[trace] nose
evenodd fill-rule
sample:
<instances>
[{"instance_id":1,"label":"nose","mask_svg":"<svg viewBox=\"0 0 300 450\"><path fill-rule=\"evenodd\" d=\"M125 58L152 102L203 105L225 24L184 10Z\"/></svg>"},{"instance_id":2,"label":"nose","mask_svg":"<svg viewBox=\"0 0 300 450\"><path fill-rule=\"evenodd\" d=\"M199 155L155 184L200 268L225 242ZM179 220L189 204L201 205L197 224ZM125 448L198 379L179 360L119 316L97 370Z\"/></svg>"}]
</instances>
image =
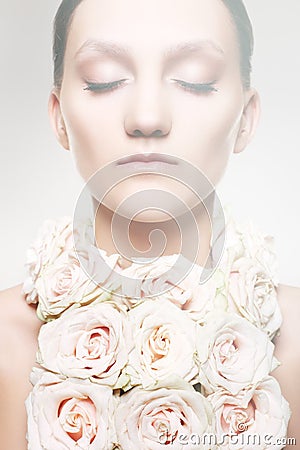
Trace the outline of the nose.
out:
<instances>
[{"instance_id":1,"label":"nose","mask_svg":"<svg viewBox=\"0 0 300 450\"><path fill-rule=\"evenodd\" d=\"M144 88L135 93L135 97L131 99L129 110L125 118L124 127L127 134L132 137L164 137L170 133L172 125L171 115L167 103L168 103L166 98L160 90L155 91L147 89Z\"/></svg>"}]
</instances>

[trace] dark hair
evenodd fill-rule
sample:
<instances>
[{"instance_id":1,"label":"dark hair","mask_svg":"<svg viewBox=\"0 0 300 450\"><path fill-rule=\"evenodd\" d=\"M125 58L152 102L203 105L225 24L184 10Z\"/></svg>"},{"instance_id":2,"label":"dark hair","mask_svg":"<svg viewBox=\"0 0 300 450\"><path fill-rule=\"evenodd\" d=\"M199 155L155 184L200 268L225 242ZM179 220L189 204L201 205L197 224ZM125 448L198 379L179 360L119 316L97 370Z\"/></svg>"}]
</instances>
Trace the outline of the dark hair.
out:
<instances>
[{"instance_id":1,"label":"dark hair","mask_svg":"<svg viewBox=\"0 0 300 450\"><path fill-rule=\"evenodd\" d=\"M242 0L222 0L229 11L232 19L237 31L240 50L240 62L241 72L244 88L249 88L251 83L250 78L252 67L251 62L253 51L253 32L251 23L247 12ZM60 89L62 81L63 75L64 58L67 39L69 30L75 10L82 0L63 0L58 9L54 21L53 51L54 73L54 86Z\"/></svg>"}]
</instances>

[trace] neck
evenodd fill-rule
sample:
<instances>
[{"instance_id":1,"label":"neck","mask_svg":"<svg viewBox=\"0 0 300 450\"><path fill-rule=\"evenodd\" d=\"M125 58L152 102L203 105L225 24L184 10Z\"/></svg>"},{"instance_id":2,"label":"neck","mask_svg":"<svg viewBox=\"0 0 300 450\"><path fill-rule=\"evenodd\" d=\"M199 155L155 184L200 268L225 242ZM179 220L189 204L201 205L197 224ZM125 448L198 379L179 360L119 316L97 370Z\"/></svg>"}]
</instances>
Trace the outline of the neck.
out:
<instances>
[{"instance_id":1,"label":"neck","mask_svg":"<svg viewBox=\"0 0 300 450\"><path fill-rule=\"evenodd\" d=\"M157 255L164 256L182 253L187 257L192 253L194 262L203 267L209 260L211 247L210 243L212 234L210 216L211 218L214 204L214 192L206 203L207 211L202 202L191 211L194 218L192 221L190 213L187 217L181 216L178 225L175 219L171 219L160 222L144 222L131 220L130 223L124 217L117 215L103 204L99 204L93 198L93 204L95 219L95 233L96 243L98 247L106 251L108 255L119 253L127 260L138 257L149 258L155 258Z\"/></svg>"}]
</instances>

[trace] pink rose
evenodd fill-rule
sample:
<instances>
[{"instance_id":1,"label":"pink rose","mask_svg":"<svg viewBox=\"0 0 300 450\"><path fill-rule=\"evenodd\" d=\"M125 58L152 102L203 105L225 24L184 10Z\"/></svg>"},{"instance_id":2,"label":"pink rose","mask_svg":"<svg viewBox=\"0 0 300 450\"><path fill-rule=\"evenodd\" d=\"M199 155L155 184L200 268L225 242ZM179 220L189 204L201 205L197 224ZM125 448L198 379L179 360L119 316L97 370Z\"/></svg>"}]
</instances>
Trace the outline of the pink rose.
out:
<instances>
[{"instance_id":1,"label":"pink rose","mask_svg":"<svg viewBox=\"0 0 300 450\"><path fill-rule=\"evenodd\" d=\"M278 365L277 361L273 356L274 346L269 339L266 334L258 329L246 320L234 314L219 313L215 312L207 315L205 324L201 327L197 344L198 355L200 362L199 380L208 394L222 388L235 395L242 389L251 384L255 384L267 376Z\"/></svg>"},{"instance_id":2,"label":"pink rose","mask_svg":"<svg viewBox=\"0 0 300 450\"><path fill-rule=\"evenodd\" d=\"M95 385L87 380L63 379L52 373L37 369L33 369L32 380L35 385L26 402L26 406L28 417L28 450L72 450L109 450L114 447L115 435L113 420L115 408L115 401L110 388L100 385L95 389Z\"/></svg>"},{"instance_id":3,"label":"pink rose","mask_svg":"<svg viewBox=\"0 0 300 450\"><path fill-rule=\"evenodd\" d=\"M120 398L120 403L116 411L116 427L118 440L123 450L159 450L166 447L176 450L187 449L211 449L212 447L204 444L196 445L187 445L192 434L201 438L204 433L214 433L214 419L209 402L189 385L181 382L175 387L162 387L156 390L145 391L139 388L135 388Z\"/></svg>"},{"instance_id":4,"label":"pink rose","mask_svg":"<svg viewBox=\"0 0 300 450\"><path fill-rule=\"evenodd\" d=\"M128 358L128 352L132 346L130 328L125 314L110 303L97 303L88 306L74 309L66 312L58 319L44 325L41 329L39 335L39 343L38 362L45 368L53 372L67 376L85 379L113 387L116 382L121 371L127 362Z\"/></svg>"},{"instance_id":5,"label":"pink rose","mask_svg":"<svg viewBox=\"0 0 300 450\"><path fill-rule=\"evenodd\" d=\"M272 439L271 449L281 449L285 445L275 445L277 440L281 440L286 437L287 427L290 416L290 411L288 403L281 394L280 387L277 381L272 377L268 377L255 386L251 386L234 396L227 392L221 390L207 397L212 404L216 418L216 424L218 441L224 445L220 445L220 449L237 450L248 448L252 448L264 450L270 447L270 435Z\"/></svg>"},{"instance_id":6,"label":"pink rose","mask_svg":"<svg viewBox=\"0 0 300 450\"><path fill-rule=\"evenodd\" d=\"M192 381L198 373L195 355L196 347L196 332L197 324L189 318L187 314L165 299L155 301L147 301L136 307L128 313L135 345L134 349L130 352L129 357L128 365L125 369L126 374L130 377L131 382L131 386L141 384L145 387L151 386L158 381L170 376L175 375L179 376L187 381Z\"/></svg>"},{"instance_id":7,"label":"pink rose","mask_svg":"<svg viewBox=\"0 0 300 450\"><path fill-rule=\"evenodd\" d=\"M36 239L28 250L27 255L26 267L28 274L23 286L23 291L26 296L27 303L38 303L38 297L35 288L35 283L38 278L43 272L44 268L55 261L59 258L63 261L69 250L73 249L72 224L71 218L67 217L63 217L56 220L46 220L40 228Z\"/></svg>"}]
</instances>

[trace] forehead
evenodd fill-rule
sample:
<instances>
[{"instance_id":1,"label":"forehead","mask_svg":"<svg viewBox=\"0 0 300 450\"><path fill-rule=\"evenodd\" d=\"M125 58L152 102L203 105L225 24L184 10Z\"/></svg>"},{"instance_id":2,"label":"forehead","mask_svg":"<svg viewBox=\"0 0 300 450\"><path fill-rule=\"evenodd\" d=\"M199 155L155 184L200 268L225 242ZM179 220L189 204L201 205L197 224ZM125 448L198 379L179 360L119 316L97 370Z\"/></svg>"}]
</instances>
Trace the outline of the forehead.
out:
<instances>
[{"instance_id":1,"label":"forehead","mask_svg":"<svg viewBox=\"0 0 300 450\"><path fill-rule=\"evenodd\" d=\"M77 52L89 42L98 41L104 41L116 43L134 56L166 55L169 49L179 47L186 42L197 42L219 50L229 57L237 57L238 47L236 32L229 12L221 0L100 0L84 0L76 9L69 32L66 51L66 56L70 57L75 56Z\"/></svg>"}]
</instances>

